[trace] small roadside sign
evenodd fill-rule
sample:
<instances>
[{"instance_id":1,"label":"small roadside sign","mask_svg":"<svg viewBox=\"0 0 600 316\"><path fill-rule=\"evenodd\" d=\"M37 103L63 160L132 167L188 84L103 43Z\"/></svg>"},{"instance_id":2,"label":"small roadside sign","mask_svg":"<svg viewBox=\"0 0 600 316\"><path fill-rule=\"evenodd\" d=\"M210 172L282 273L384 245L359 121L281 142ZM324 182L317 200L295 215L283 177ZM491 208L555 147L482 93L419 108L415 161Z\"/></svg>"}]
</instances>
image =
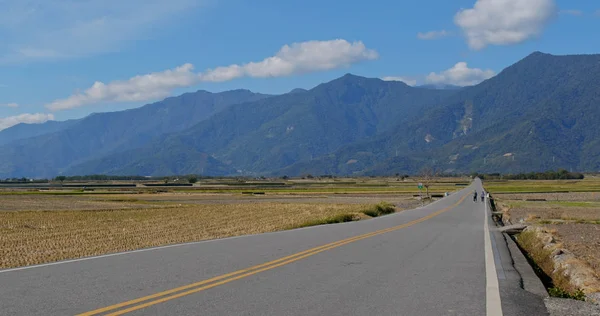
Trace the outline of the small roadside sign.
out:
<instances>
[{"instance_id":1,"label":"small roadside sign","mask_svg":"<svg viewBox=\"0 0 600 316\"><path fill-rule=\"evenodd\" d=\"M419 189L423 189L423 184L422 183L418 183L418 187Z\"/></svg>"}]
</instances>

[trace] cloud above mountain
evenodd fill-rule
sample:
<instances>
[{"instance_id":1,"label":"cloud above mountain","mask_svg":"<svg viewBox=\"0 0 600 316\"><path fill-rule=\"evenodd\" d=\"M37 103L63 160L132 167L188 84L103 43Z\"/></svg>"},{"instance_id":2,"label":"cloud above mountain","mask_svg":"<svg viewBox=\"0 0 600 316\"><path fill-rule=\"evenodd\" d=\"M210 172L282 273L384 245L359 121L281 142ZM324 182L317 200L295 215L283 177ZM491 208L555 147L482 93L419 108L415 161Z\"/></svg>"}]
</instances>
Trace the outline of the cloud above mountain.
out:
<instances>
[{"instance_id":1,"label":"cloud above mountain","mask_svg":"<svg viewBox=\"0 0 600 316\"><path fill-rule=\"evenodd\" d=\"M477 84L484 80L488 79L494 76L495 72L491 69L469 68L467 62L459 62L451 68L437 73L432 71L425 79L426 83L433 84L446 84L460 86L468 86Z\"/></svg>"},{"instance_id":2,"label":"cloud above mountain","mask_svg":"<svg viewBox=\"0 0 600 316\"><path fill-rule=\"evenodd\" d=\"M91 104L103 102L122 102L145 101L163 98L169 95L173 89L180 87L186 87L197 83L198 79L196 74L192 72L194 66L190 64L185 64L176 68L144 75L139 75L123 81L113 81L106 84L98 81L82 93L75 94L63 99L56 100L46 105L47 108L53 111L65 110Z\"/></svg>"},{"instance_id":3,"label":"cloud above mountain","mask_svg":"<svg viewBox=\"0 0 600 316\"><path fill-rule=\"evenodd\" d=\"M272 77L278 77L317 71L329 70L349 66L356 63L367 60L373 60L378 58L378 54L375 50L369 49L360 41L351 43L342 39L338 39L327 41L310 41L283 46L275 55L267 58L259 62L252 62L241 65L235 64L208 70L198 75L202 81L218 82L231 80L242 77L253 77L257 78Z\"/></svg>"},{"instance_id":4,"label":"cloud above mountain","mask_svg":"<svg viewBox=\"0 0 600 316\"><path fill-rule=\"evenodd\" d=\"M407 77L393 76L388 76L380 78L385 81L398 81L403 82L408 85L410 86L414 86L417 85L417 79Z\"/></svg>"},{"instance_id":5,"label":"cloud above mountain","mask_svg":"<svg viewBox=\"0 0 600 316\"><path fill-rule=\"evenodd\" d=\"M45 106L52 111L65 110L95 103L112 102L148 101L167 97L174 88L187 87L203 82L222 82L244 77L260 78L273 77L279 77L312 72L323 71L350 66L363 61L378 59L378 54L375 50L369 49L360 41L352 43L342 39L337 39L326 41L309 41L283 46L276 54L261 61L242 64L237 64L209 69L204 72L198 73L193 72L193 64L185 64L174 69L136 76L127 80L119 80L106 83L97 81L89 88L82 93L78 93L63 99L55 100Z\"/></svg>"},{"instance_id":6,"label":"cloud above mountain","mask_svg":"<svg viewBox=\"0 0 600 316\"><path fill-rule=\"evenodd\" d=\"M480 50L490 45L510 45L517 44L538 36L558 12L554 0L477 0L473 8L460 10L454 17L455 24L462 29L470 48L474 50Z\"/></svg>"},{"instance_id":7,"label":"cloud above mountain","mask_svg":"<svg viewBox=\"0 0 600 316\"><path fill-rule=\"evenodd\" d=\"M21 123L43 123L49 120L54 120L54 114L38 113L32 114L28 113L24 113L16 116L12 116L3 118L0 118L0 130L2 130Z\"/></svg>"},{"instance_id":8,"label":"cloud above mountain","mask_svg":"<svg viewBox=\"0 0 600 316\"><path fill-rule=\"evenodd\" d=\"M7 103L3 104L0 104L0 107L8 107L15 108L19 107L19 104L15 103Z\"/></svg>"}]
</instances>

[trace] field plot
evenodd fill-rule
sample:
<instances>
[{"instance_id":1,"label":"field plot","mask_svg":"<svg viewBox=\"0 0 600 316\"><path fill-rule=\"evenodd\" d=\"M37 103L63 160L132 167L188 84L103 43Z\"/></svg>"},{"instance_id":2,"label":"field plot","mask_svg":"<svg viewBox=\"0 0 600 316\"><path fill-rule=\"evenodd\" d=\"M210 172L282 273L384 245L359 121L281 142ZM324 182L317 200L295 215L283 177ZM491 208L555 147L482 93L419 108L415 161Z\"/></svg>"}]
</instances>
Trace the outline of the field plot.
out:
<instances>
[{"instance_id":1,"label":"field plot","mask_svg":"<svg viewBox=\"0 0 600 316\"><path fill-rule=\"evenodd\" d=\"M111 196L102 199L87 195L48 195L44 194L10 195L0 195L0 212L5 211L40 211L81 210L110 210L133 209L142 207L147 208L174 207L169 205L163 205L156 203L147 202L136 199L136 196L123 196L119 195Z\"/></svg>"},{"instance_id":2,"label":"field plot","mask_svg":"<svg viewBox=\"0 0 600 316\"><path fill-rule=\"evenodd\" d=\"M415 196L419 194L415 183L420 180L402 181L395 179L369 179L319 180L286 181L285 187L266 182L244 183L238 182L208 181L191 187L177 188L139 188L79 190L71 188L46 190L29 188L0 190L0 268L9 268L170 244L276 231L299 227L364 219L406 209L411 209L422 204ZM453 191L462 188L443 178L430 185L430 193ZM389 202L392 206L379 203L383 201Z\"/></svg>"},{"instance_id":3,"label":"field plot","mask_svg":"<svg viewBox=\"0 0 600 316\"><path fill-rule=\"evenodd\" d=\"M567 181L520 181L512 181L501 183L485 183L486 187L495 197L497 204L504 213L503 218L513 223L521 223L544 228L545 231L550 232L557 243L573 253L577 259L581 260L587 264L600 276L600 183L595 180ZM519 189L525 193L518 193ZM497 193L499 192L512 192L510 193Z\"/></svg>"},{"instance_id":4,"label":"field plot","mask_svg":"<svg viewBox=\"0 0 600 316\"><path fill-rule=\"evenodd\" d=\"M0 267L6 268L107 253L177 243L247 234L268 232L300 226L307 221L336 216L342 214L358 214L369 206L363 205L349 205L277 204L255 204L201 205L161 209L142 209L83 211L58 211L42 212L38 211L6 212L0 214Z\"/></svg>"},{"instance_id":5,"label":"field plot","mask_svg":"<svg viewBox=\"0 0 600 316\"><path fill-rule=\"evenodd\" d=\"M578 180L518 180L496 181L484 181L486 189L495 193L517 193L521 194L532 193L563 193L586 192L600 192L600 179L596 178L590 178L592 179Z\"/></svg>"}]
</instances>

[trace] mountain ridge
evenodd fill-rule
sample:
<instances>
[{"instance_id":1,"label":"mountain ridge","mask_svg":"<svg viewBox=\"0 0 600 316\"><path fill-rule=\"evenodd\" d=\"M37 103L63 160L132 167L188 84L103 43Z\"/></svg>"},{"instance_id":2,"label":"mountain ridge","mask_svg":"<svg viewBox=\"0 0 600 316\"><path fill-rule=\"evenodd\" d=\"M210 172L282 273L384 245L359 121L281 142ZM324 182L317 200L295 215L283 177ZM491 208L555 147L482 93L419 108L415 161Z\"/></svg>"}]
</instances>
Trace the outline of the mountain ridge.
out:
<instances>
[{"instance_id":1,"label":"mountain ridge","mask_svg":"<svg viewBox=\"0 0 600 316\"><path fill-rule=\"evenodd\" d=\"M270 96L255 94L247 90L234 90L231 94L190 100L191 94L165 99L156 110L129 120L132 124L118 133L104 134L107 128L100 119L110 114L97 114L85 120L86 129L67 128L0 146L0 177L17 176L96 173L162 175L181 173L201 173L213 175L297 175L304 174L377 175L395 173L417 173L425 167L451 173L542 171L559 168L593 171L600 170L600 130L594 127L600 119L600 72L600 55L590 54L558 56L539 52L534 52L494 76L476 85L457 89L434 89L427 87L412 87L403 83L347 74L309 89L295 89L282 95ZM202 110L195 116L185 111L175 111L191 103ZM38 158L18 161L22 156Z\"/></svg>"}]
</instances>

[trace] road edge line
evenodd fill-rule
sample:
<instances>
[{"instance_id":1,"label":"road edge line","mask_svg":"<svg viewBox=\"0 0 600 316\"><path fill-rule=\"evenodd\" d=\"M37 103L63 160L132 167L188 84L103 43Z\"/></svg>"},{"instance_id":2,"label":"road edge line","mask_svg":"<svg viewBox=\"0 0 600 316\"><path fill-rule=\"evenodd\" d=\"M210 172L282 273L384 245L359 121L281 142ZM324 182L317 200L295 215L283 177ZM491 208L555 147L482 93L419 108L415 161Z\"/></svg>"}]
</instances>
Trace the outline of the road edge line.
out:
<instances>
[{"instance_id":1,"label":"road edge line","mask_svg":"<svg viewBox=\"0 0 600 316\"><path fill-rule=\"evenodd\" d=\"M486 276L486 316L503 316L501 301L499 290L499 283L495 264L495 260L492 248L489 224L488 200L485 204L484 237L485 258Z\"/></svg>"}]
</instances>

